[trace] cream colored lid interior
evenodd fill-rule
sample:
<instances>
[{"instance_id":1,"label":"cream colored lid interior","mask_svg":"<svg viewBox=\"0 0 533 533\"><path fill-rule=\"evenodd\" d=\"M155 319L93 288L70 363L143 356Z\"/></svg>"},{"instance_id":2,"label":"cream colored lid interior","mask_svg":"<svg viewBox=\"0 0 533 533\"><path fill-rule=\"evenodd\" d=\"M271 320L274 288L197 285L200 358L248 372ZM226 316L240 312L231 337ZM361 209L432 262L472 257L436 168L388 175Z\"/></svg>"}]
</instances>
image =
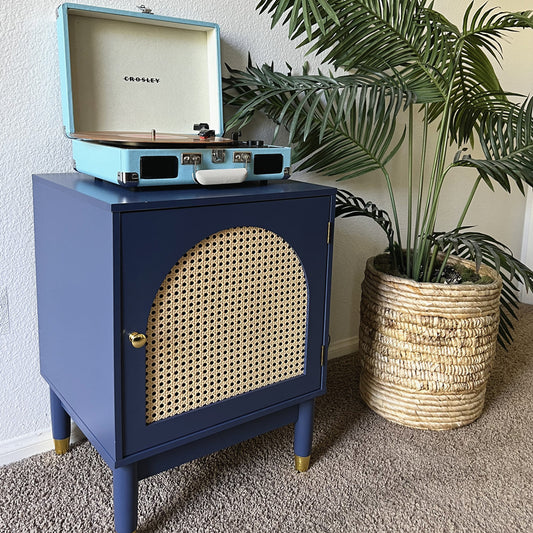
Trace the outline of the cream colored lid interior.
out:
<instances>
[{"instance_id":1,"label":"cream colored lid interior","mask_svg":"<svg viewBox=\"0 0 533 533\"><path fill-rule=\"evenodd\" d=\"M192 134L194 123L205 122L218 133L222 132L220 112L220 86L219 61L216 30L210 27L143 19L79 11L69 12L70 59L74 122L76 131L151 131Z\"/></svg>"}]
</instances>

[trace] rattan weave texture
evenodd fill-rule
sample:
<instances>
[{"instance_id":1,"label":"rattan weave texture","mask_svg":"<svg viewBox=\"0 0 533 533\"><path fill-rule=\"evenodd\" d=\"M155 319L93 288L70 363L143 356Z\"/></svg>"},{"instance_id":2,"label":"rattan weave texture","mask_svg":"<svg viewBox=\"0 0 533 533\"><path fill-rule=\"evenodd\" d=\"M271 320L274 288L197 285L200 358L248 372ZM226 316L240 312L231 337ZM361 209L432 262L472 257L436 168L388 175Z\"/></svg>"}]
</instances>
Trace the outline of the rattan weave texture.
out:
<instances>
[{"instance_id":1,"label":"rattan weave texture","mask_svg":"<svg viewBox=\"0 0 533 533\"><path fill-rule=\"evenodd\" d=\"M165 278L154 299L147 325L146 366L146 420L148 424L304 374L307 319L307 283L304 270L297 254L282 237L266 229L257 227L238 227L224 230L210 236L198 243L181 257Z\"/></svg>"}]
</instances>

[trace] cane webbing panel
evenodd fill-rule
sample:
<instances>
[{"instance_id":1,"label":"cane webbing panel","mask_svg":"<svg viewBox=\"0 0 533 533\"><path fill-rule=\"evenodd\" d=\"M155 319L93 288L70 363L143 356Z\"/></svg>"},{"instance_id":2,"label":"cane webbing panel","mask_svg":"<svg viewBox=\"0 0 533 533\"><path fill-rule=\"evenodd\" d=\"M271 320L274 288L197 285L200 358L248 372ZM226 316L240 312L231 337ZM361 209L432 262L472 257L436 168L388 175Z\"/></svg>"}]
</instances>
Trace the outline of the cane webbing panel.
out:
<instances>
[{"instance_id":1,"label":"cane webbing panel","mask_svg":"<svg viewBox=\"0 0 533 533\"><path fill-rule=\"evenodd\" d=\"M151 423L300 375L304 374L307 309L307 285L303 269L296 253L279 235L259 227L239 227L221 231L199 242L180 259L165 278L155 297L147 324L146 367L146 423Z\"/></svg>"}]
</instances>

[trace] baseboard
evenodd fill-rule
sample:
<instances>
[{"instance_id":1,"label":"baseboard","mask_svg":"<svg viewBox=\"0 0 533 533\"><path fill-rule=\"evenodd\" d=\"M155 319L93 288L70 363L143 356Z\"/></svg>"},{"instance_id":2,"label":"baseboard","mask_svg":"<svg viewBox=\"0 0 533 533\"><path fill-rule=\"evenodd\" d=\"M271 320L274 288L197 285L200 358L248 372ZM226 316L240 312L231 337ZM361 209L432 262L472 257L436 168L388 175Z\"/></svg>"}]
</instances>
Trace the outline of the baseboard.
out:
<instances>
[{"instance_id":1,"label":"baseboard","mask_svg":"<svg viewBox=\"0 0 533 533\"><path fill-rule=\"evenodd\" d=\"M30 457L34 455L52 450L54 446L51 430L48 430L25 435L5 441L0 443L0 466L5 465ZM71 431L71 443L75 443L85 438L80 429L73 423Z\"/></svg>"},{"instance_id":2,"label":"baseboard","mask_svg":"<svg viewBox=\"0 0 533 533\"><path fill-rule=\"evenodd\" d=\"M329 360L344 356L355 352L358 348L359 340L357 336L346 339L342 339L331 343L328 349L328 358Z\"/></svg>"}]
</instances>

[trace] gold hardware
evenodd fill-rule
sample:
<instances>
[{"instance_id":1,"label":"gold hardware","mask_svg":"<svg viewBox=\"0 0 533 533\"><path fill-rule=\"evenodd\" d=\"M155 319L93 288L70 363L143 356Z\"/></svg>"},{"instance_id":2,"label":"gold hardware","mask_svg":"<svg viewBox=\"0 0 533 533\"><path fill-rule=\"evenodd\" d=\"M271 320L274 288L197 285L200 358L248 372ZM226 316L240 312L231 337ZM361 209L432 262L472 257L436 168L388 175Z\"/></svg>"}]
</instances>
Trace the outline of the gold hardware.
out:
<instances>
[{"instance_id":1,"label":"gold hardware","mask_svg":"<svg viewBox=\"0 0 533 533\"><path fill-rule=\"evenodd\" d=\"M324 359L325 359L324 355L325 351L325 347L326 346L322 345L321 350L321 366L324 366Z\"/></svg>"},{"instance_id":2,"label":"gold hardware","mask_svg":"<svg viewBox=\"0 0 533 533\"><path fill-rule=\"evenodd\" d=\"M57 455L61 455L65 454L69 451L69 447L70 437L68 437L64 439L54 439L54 445L55 451Z\"/></svg>"},{"instance_id":3,"label":"gold hardware","mask_svg":"<svg viewBox=\"0 0 533 533\"><path fill-rule=\"evenodd\" d=\"M141 333L135 332L133 332L129 334L129 339L131 343L134 348L140 348L146 345L147 339L145 335Z\"/></svg>"},{"instance_id":4,"label":"gold hardware","mask_svg":"<svg viewBox=\"0 0 533 533\"><path fill-rule=\"evenodd\" d=\"M327 244L330 244L331 234L331 222L328 222L327 233Z\"/></svg>"},{"instance_id":5,"label":"gold hardware","mask_svg":"<svg viewBox=\"0 0 533 533\"><path fill-rule=\"evenodd\" d=\"M295 467L297 471L301 472L305 472L309 469L310 461L310 456L304 457L302 457L295 455Z\"/></svg>"}]
</instances>

